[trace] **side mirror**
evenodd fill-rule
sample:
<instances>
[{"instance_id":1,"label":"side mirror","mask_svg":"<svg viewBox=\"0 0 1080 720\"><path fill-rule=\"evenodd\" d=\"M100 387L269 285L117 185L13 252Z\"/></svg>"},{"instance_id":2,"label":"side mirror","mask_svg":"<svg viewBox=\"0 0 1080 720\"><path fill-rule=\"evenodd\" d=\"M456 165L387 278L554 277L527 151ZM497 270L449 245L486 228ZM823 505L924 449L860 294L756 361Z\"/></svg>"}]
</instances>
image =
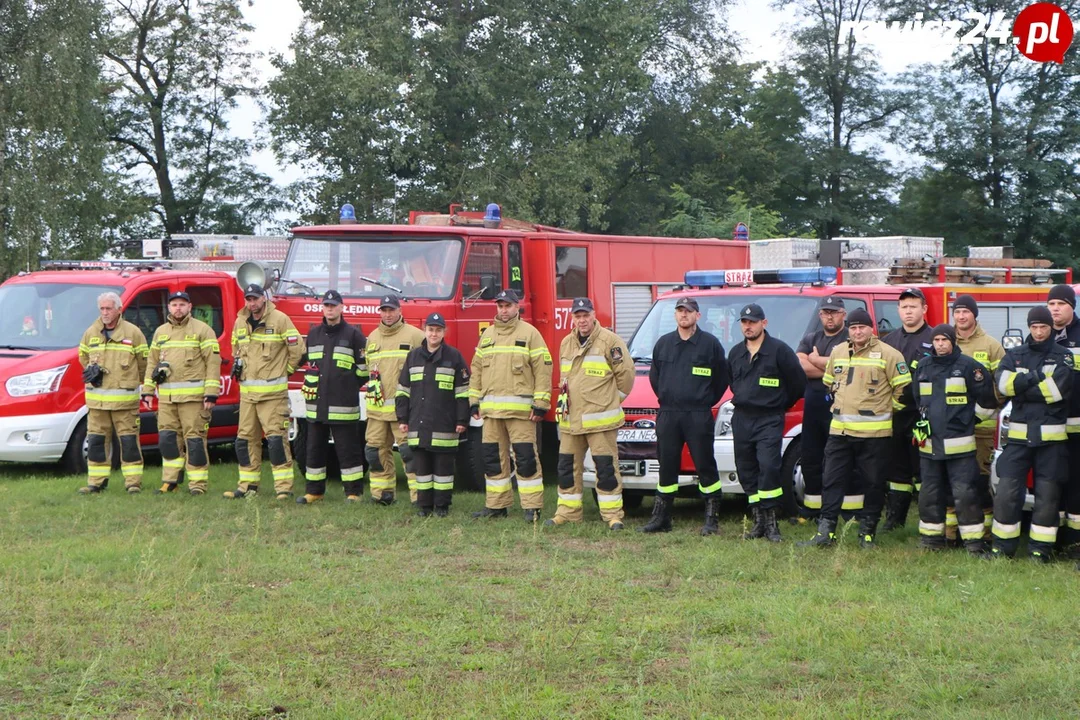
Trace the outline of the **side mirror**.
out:
<instances>
[{"instance_id":1,"label":"side mirror","mask_svg":"<svg viewBox=\"0 0 1080 720\"><path fill-rule=\"evenodd\" d=\"M497 280L495 275L481 275L478 277L481 287L481 299L486 300L490 300L494 298L498 292L497 287Z\"/></svg>"},{"instance_id":2,"label":"side mirror","mask_svg":"<svg viewBox=\"0 0 1080 720\"><path fill-rule=\"evenodd\" d=\"M1006 330L1004 334L1001 338L1002 347L1007 351L1014 348L1022 345L1024 341L1024 335L1022 331L1014 328L1011 328Z\"/></svg>"}]
</instances>

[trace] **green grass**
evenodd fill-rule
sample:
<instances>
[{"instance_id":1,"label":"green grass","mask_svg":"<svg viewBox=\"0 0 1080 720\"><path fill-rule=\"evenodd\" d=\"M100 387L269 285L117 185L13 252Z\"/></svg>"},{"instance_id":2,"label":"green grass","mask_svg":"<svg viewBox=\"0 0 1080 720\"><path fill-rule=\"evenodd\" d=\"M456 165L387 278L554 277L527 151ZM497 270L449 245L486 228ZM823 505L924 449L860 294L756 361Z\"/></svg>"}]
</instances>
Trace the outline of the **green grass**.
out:
<instances>
[{"instance_id":1,"label":"green grass","mask_svg":"<svg viewBox=\"0 0 1080 720\"><path fill-rule=\"evenodd\" d=\"M83 480L25 466L0 469L0 718L263 718L284 707L289 718L826 717L1074 717L1078 714L1076 613L1080 578L1069 562L1052 566L971 560L960 553L925 555L915 549L914 531L885 539L874 554L858 551L854 530L831 552L794 548L812 529L784 524L785 543L741 542L741 508L730 502L719 538L699 538L701 504L681 500L675 533L659 536L607 533L589 499L586 524L552 531L525 525L518 510L506 521L473 522L467 514L483 505L480 494L457 494L450 518L420 520L406 504L346 506L336 483L324 504L307 508L262 497L227 503L219 494L235 485L234 465L214 466L209 497L125 495L118 486L98 497L75 494ZM631 528L643 523L649 504L627 520ZM149 467L145 486L154 488L161 467ZM548 488L546 511L554 510L554 488Z\"/></svg>"}]
</instances>

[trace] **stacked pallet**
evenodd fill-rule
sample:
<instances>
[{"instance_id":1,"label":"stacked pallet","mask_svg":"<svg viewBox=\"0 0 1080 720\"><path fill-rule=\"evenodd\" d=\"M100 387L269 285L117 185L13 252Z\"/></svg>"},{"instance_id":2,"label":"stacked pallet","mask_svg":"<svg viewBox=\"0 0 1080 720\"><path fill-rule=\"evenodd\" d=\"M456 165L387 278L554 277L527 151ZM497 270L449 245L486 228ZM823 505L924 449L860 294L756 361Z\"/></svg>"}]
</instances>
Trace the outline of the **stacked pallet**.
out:
<instances>
[{"instance_id":1,"label":"stacked pallet","mask_svg":"<svg viewBox=\"0 0 1080 720\"><path fill-rule=\"evenodd\" d=\"M892 266L888 278L889 284L905 285L934 283L939 281L939 266L943 265L947 268L944 279L948 283L966 283L985 284L1006 282L1006 268L1013 268L1013 283L1025 283L1040 274L1033 271L1052 267L1051 261L1042 259L994 258L944 257L933 260L900 259Z\"/></svg>"}]
</instances>

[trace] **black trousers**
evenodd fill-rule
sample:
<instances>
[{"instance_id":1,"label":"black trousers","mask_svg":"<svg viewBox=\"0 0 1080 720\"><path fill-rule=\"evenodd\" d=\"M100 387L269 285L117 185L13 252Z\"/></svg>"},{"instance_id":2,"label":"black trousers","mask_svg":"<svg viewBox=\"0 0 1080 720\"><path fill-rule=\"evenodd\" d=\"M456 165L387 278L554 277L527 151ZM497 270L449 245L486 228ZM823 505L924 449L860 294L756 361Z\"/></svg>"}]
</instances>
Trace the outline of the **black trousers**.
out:
<instances>
[{"instance_id":1,"label":"black trousers","mask_svg":"<svg viewBox=\"0 0 1080 720\"><path fill-rule=\"evenodd\" d=\"M889 490L911 493L919 487L921 462L919 450L912 444L912 435L917 416L894 416L893 425L893 435L891 439L891 461L889 465L887 477Z\"/></svg>"},{"instance_id":2,"label":"black trousers","mask_svg":"<svg viewBox=\"0 0 1080 720\"><path fill-rule=\"evenodd\" d=\"M1049 554L1055 544L1059 523L1059 508L1068 473L1069 454L1066 442L1055 442L1033 447L1023 443L1009 442L997 460L998 484L994 502L992 537L994 553L1015 556L1019 543L1021 520L1026 491L1027 474L1031 470L1034 480L1034 501L1028 547L1030 552Z\"/></svg>"},{"instance_id":3,"label":"black trousers","mask_svg":"<svg viewBox=\"0 0 1080 720\"><path fill-rule=\"evenodd\" d=\"M307 425L306 494L315 495L324 495L326 488L326 469L330 436L334 441L333 447L341 469L342 483L346 495L360 495L364 468L363 437L360 433L360 425L356 423L322 423L309 421Z\"/></svg>"},{"instance_id":4,"label":"black trousers","mask_svg":"<svg viewBox=\"0 0 1080 720\"><path fill-rule=\"evenodd\" d=\"M784 428L784 414L776 414L761 416L748 415L736 409L732 418L732 429L734 445L734 457L739 481L751 504L766 509L777 507L780 503L784 487L781 476L781 451Z\"/></svg>"},{"instance_id":5,"label":"black trousers","mask_svg":"<svg viewBox=\"0 0 1080 720\"><path fill-rule=\"evenodd\" d=\"M1068 546L1080 543L1080 434L1073 433L1068 436L1068 460L1069 466L1066 481L1064 505L1066 516L1062 540L1064 545Z\"/></svg>"},{"instance_id":6,"label":"black trousers","mask_svg":"<svg viewBox=\"0 0 1080 720\"><path fill-rule=\"evenodd\" d=\"M435 507L449 508L452 498L456 452L440 452L414 447L412 451L413 469L416 474L417 504L420 509L430 510Z\"/></svg>"},{"instance_id":7,"label":"black trousers","mask_svg":"<svg viewBox=\"0 0 1080 720\"><path fill-rule=\"evenodd\" d=\"M875 526L880 519L885 493L887 467L889 462L890 437L874 438L860 438L843 435L830 435L826 444L821 519L837 522L842 508L853 510L860 519L868 521ZM845 494L850 486L860 491L853 499L854 504L845 508ZM861 508L857 505L861 499Z\"/></svg>"},{"instance_id":8,"label":"black trousers","mask_svg":"<svg viewBox=\"0 0 1080 720\"><path fill-rule=\"evenodd\" d=\"M801 436L801 464L805 490L804 505L809 512L815 513L822 508L822 483L824 455L832 416L829 403L823 397L807 395L804 403L803 422Z\"/></svg>"},{"instance_id":9,"label":"black trousers","mask_svg":"<svg viewBox=\"0 0 1080 720\"><path fill-rule=\"evenodd\" d=\"M711 495L722 491L713 448L715 422L710 409L682 411L660 408L657 419L657 435L659 470L658 493L677 493L683 445L687 445L699 479L699 489L703 495Z\"/></svg>"},{"instance_id":10,"label":"black trousers","mask_svg":"<svg viewBox=\"0 0 1080 720\"><path fill-rule=\"evenodd\" d=\"M982 539L984 531L984 515L979 488L979 467L975 455L970 455L959 458L935 459L925 456L921 457L921 488L919 496L919 535L933 537L945 537L946 508L954 503L961 536L965 541Z\"/></svg>"}]
</instances>

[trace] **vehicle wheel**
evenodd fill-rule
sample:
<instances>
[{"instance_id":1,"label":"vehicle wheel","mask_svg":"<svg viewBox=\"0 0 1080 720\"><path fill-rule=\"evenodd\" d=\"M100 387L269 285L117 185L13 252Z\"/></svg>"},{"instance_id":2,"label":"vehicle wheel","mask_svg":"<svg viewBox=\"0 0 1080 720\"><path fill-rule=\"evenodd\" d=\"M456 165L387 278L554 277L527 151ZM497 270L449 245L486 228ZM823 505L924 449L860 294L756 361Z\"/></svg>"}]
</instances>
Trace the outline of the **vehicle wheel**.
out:
<instances>
[{"instance_id":1,"label":"vehicle wheel","mask_svg":"<svg viewBox=\"0 0 1080 720\"><path fill-rule=\"evenodd\" d=\"M784 484L784 491L782 503L784 514L788 517L796 517L804 510L805 484L802 474L801 461L801 440L797 438L790 443L784 456L780 474Z\"/></svg>"},{"instance_id":2,"label":"vehicle wheel","mask_svg":"<svg viewBox=\"0 0 1080 720\"><path fill-rule=\"evenodd\" d=\"M87 471L86 450L87 421L84 417L77 425L70 439L60 462L61 468L65 473L75 475L85 475Z\"/></svg>"},{"instance_id":3,"label":"vehicle wheel","mask_svg":"<svg viewBox=\"0 0 1080 720\"><path fill-rule=\"evenodd\" d=\"M60 462L63 472L82 476L87 473L87 420L83 419L76 427L71 437ZM119 470L121 466L119 440L117 436L113 434L109 456L112 470Z\"/></svg>"},{"instance_id":4,"label":"vehicle wheel","mask_svg":"<svg viewBox=\"0 0 1080 720\"><path fill-rule=\"evenodd\" d=\"M471 427L467 428L467 441L459 446L456 461L456 470L455 489L482 493L485 489L481 443L482 439L482 427Z\"/></svg>"},{"instance_id":5,"label":"vehicle wheel","mask_svg":"<svg viewBox=\"0 0 1080 720\"><path fill-rule=\"evenodd\" d=\"M298 419L295 424L295 435L292 439L290 444L295 468L300 471L301 477L306 473L306 459L307 453L306 446L307 426L306 421Z\"/></svg>"}]
</instances>

